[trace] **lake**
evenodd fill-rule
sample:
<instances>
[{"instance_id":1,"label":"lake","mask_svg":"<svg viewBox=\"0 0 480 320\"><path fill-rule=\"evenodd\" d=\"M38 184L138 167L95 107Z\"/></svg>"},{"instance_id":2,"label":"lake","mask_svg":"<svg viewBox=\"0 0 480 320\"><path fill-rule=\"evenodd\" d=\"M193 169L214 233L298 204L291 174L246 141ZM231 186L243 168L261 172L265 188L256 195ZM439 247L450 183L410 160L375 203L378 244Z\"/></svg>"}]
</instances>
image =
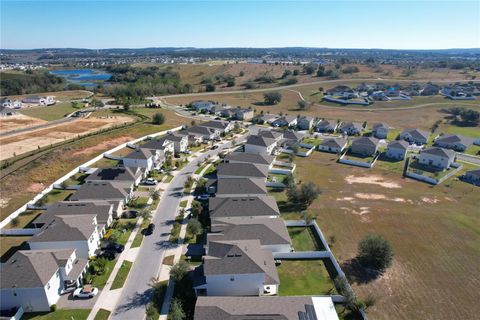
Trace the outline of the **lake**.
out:
<instances>
[{"instance_id":1,"label":"lake","mask_svg":"<svg viewBox=\"0 0 480 320\"><path fill-rule=\"evenodd\" d=\"M96 86L99 84L97 82L102 82L107 81L111 78L111 74L104 72L96 70L90 69L67 69L63 70L54 70L49 72L52 74L61 77L65 78L69 82L85 86ZM97 81L93 83L92 81Z\"/></svg>"}]
</instances>

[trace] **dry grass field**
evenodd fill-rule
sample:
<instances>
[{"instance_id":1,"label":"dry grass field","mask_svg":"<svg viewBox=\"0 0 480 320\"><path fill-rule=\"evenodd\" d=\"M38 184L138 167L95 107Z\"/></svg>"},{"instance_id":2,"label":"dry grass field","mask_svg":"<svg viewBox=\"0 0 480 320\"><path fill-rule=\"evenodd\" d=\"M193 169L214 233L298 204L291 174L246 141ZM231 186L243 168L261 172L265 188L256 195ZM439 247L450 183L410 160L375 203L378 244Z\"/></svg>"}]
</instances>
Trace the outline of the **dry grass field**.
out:
<instances>
[{"instance_id":1,"label":"dry grass field","mask_svg":"<svg viewBox=\"0 0 480 320\"><path fill-rule=\"evenodd\" d=\"M479 188L458 180L454 177L435 187L417 181L401 178L402 163L378 162L374 169L365 169L336 163L336 156L315 151L310 158L297 158L297 181L314 181L324 192L311 208L317 215L317 220L327 238L334 236L336 240L332 249L353 283L356 291L362 298L371 293L377 298L376 305L369 310L369 316L374 319L476 319L480 311L480 306L476 303L480 297L480 225ZM376 278L372 277L350 264L356 253L358 241L368 233L382 234L390 242L395 252L394 264L386 273ZM278 199L282 199L283 194L277 194ZM468 164L464 169L472 169ZM296 213L288 213L290 217Z\"/></svg>"},{"instance_id":2,"label":"dry grass field","mask_svg":"<svg viewBox=\"0 0 480 320\"><path fill-rule=\"evenodd\" d=\"M0 155L0 160L5 160L15 155L19 155L39 148L60 142L85 134L116 125L126 123L133 121L133 117L123 116L114 116L106 118L83 118L43 129L35 130L8 136L0 138L0 143L2 147L2 151Z\"/></svg>"},{"instance_id":3,"label":"dry grass field","mask_svg":"<svg viewBox=\"0 0 480 320\"><path fill-rule=\"evenodd\" d=\"M31 127L33 126L40 125L46 123L46 121L37 118L31 117L22 114L19 114L8 117L4 117L0 118L0 133L6 132L18 129Z\"/></svg>"}]
</instances>

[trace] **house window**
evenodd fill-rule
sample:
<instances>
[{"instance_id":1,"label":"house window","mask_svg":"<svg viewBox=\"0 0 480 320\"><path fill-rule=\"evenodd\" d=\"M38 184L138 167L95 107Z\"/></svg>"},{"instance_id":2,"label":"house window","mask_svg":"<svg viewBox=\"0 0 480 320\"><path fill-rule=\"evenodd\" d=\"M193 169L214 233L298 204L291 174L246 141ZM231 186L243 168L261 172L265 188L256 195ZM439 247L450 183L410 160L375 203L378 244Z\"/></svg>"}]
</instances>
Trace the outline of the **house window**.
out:
<instances>
[{"instance_id":1,"label":"house window","mask_svg":"<svg viewBox=\"0 0 480 320\"><path fill-rule=\"evenodd\" d=\"M231 276L230 279L230 281L235 281L235 280L234 276Z\"/></svg>"},{"instance_id":2,"label":"house window","mask_svg":"<svg viewBox=\"0 0 480 320\"><path fill-rule=\"evenodd\" d=\"M51 289L50 288L50 283L47 283L47 290Z\"/></svg>"}]
</instances>

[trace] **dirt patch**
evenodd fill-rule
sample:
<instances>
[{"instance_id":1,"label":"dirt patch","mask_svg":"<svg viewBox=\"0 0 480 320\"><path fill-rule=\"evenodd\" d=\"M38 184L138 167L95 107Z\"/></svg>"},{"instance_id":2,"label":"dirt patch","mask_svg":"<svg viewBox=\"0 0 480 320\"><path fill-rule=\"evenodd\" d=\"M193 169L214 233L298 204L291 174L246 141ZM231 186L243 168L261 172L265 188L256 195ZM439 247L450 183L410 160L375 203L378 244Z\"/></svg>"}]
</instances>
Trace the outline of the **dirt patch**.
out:
<instances>
[{"instance_id":1,"label":"dirt patch","mask_svg":"<svg viewBox=\"0 0 480 320\"><path fill-rule=\"evenodd\" d=\"M406 200L405 199L400 197L390 198L382 194L375 194L359 193L355 193L355 197L360 199L369 200L385 200L397 202L406 202Z\"/></svg>"},{"instance_id":2,"label":"dirt patch","mask_svg":"<svg viewBox=\"0 0 480 320\"><path fill-rule=\"evenodd\" d=\"M101 143L91 147L72 153L72 156L76 156L85 154L89 154L97 152L105 149L111 146L112 147L116 146L134 139L133 137L129 136L122 136L124 137L120 137L106 141L104 141Z\"/></svg>"},{"instance_id":3,"label":"dirt patch","mask_svg":"<svg viewBox=\"0 0 480 320\"><path fill-rule=\"evenodd\" d=\"M34 193L38 193L44 190L45 189L45 185L42 183L32 183L27 187L25 191L28 192Z\"/></svg>"},{"instance_id":4,"label":"dirt patch","mask_svg":"<svg viewBox=\"0 0 480 320\"><path fill-rule=\"evenodd\" d=\"M46 121L39 119L30 117L22 114L16 115L0 119L0 133L7 132L14 130L26 128L46 123Z\"/></svg>"},{"instance_id":5,"label":"dirt patch","mask_svg":"<svg viewBox=\"0 0 480 320\"><path fill-rule=\"evenodd\" d=\"M436 203L440 201L436 198L437 197L431 198L425 197L421 197L421 200L425 203L431 204L435 204Z\"/></svg>"},{"instance_id":6,"label":"dirt patch","mask_svg":"<svg viewBox=\"0 0 480 320\"><path fill-rule=\"evenodd\" d=\"M10 200L10 198L3 198L1 199L0 200L0 208L4 208L7 207Z\"/></svg>"},{"instance_id":7,"label":"dirt patch","mask_svg":"<svg viewBox=\"0 0 480 320\"><path fill-rule=\"evenodd\" d=\"M385 188L392 189L402 188L401 185L395 182L387 180L380 176L373 175L371 176L359 177L351 175L349 175L345 177L345 181L349 184L370 184L379 185Z\"/></svg>"}]
</instances>

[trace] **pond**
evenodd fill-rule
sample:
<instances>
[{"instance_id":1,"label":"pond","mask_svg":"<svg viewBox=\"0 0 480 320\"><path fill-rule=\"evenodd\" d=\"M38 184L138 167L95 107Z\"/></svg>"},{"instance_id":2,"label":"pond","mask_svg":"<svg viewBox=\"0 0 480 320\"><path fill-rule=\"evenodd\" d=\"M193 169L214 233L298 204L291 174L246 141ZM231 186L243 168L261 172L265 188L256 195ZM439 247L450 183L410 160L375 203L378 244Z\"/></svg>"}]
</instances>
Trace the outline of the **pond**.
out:
<instances>
[{"instance_id":1,"label":"pond","mask_svg":"<svg viewBox=\"0 0 480 320\"><path fill-rule=\"evenodd\" d=\"M90 69L66 69L64 70L54 70L49 72L52 74L61 77L65 78L68 82L78 84L87 87L93 87L110 79L112 75L108 73L96 70Z\"/></svg>"}]
</instances>

